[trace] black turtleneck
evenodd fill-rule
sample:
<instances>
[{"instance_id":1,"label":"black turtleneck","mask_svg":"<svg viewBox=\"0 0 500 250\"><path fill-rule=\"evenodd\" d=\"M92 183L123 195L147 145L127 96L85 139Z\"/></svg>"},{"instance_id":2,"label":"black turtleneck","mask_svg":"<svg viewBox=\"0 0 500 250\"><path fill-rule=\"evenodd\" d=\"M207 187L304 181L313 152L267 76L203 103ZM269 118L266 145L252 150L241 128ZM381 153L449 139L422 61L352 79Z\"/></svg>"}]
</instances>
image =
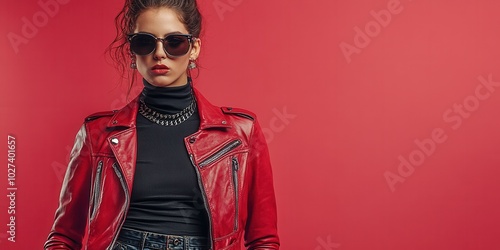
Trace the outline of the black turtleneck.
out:
<instances>
[{"instance_id":1,"label":"black turtleneck","mask_svg":"<svg viewBox=\"0 0 500 250\"><path fill-rule=\"evenodd\" d=\"M208 221L194 166L191 163L183 139L197 131L200 123L197 109L194 114L187 120L175 126L165 126L154 123L138 113L137 118L137 159L130 205L124 227L139 230L163 234L176 235L208 236ZM171 87L155 87L143 79L144 88L140 97L149 108L164 114L174 114L181 111L191 104L193 98L190 80L185 86Z\"/></svg>"}]
</instances>

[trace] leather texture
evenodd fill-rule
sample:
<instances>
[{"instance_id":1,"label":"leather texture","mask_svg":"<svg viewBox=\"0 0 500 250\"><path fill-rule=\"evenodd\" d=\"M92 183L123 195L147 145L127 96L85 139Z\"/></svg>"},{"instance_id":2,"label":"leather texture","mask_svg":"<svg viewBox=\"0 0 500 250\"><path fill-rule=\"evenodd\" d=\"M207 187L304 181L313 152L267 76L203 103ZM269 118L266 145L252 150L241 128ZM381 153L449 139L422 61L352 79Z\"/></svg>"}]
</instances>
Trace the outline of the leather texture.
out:
<instances>
[{"instance_id":1,"label":"leather texture","mask_svg":"<svg viewBox=\"0 0 500 250\"><path fill-rule=\"evenodd\" d=\"M247 249L279 249L279 239L277 231L277 216L271 164L265 139L254 114L243 109L221 108L211 104L193 87L200 115L200 127L197 132L185 138L184 143L198 174L198 180L210 219L210 234L212 249L241 249L241 239ZM86 118L76 137L69 164L62 186L59 204L52 229L45 244L45 249L88 249L92 250L111 249L123 224L129 204L133 183L136 159L137 136L135 128L139 97L137 97L121 110L96 113Z\"/></svg>"}]
</instances>

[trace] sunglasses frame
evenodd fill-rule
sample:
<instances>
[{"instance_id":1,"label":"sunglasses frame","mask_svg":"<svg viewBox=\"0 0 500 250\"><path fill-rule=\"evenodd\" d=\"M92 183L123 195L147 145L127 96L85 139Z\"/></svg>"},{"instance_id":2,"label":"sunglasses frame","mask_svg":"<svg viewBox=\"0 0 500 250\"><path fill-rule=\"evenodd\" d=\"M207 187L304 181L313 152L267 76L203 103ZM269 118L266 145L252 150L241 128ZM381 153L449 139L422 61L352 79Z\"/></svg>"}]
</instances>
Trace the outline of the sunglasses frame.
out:
<instances>
[{"instance_id":1,"label":"sunglasses frame","mask_svg":"<svg viewBox=\"0 0 500 250\"><path fill-rule=\"evenodd\" d=\"M133 38L139 35L146 35L151 37L155 39L155 44L159 41L161 41L163 49L163 50L169 57L173 58L177 58L186 55L192 47L193 43L196 38L196 37L190 34L171 34L166 36L162 38L157 37L150 33L143 32L139 32L137 33L127 34L127 39L130 45ZM168 52L166 48L168 46L165 46L166 40L169 36L179 36L186 37L189 43L189 49L184 54L180 55L172 55ZM153 50L147 54L141 55L136 53L130 48L131 52L137 55L142 56L150 55L152 53L156 51L156 45Z\"/></svg>"}]
</instances>

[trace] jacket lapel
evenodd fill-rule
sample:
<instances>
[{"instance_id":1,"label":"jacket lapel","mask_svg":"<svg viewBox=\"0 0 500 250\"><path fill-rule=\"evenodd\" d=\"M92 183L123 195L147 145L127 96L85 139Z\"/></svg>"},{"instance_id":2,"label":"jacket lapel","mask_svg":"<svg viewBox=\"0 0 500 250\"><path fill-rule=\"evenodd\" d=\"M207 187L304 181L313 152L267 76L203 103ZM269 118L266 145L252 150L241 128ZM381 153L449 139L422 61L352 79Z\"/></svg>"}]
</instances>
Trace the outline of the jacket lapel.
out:
<instances>
[{"instance_id":1,"label":"jacket lapel","mask_svg":"<svg viewBox=\"0 0 500 250\"><path fill-rule=\"evenodd\" d=\"M200 117L200 130L217 127L228 128L232 127L228 122L225 117L222 111L219 107L212 105L197 89L193 87L193 89L197 103Z\"/></svg>"},{"instance_id":2,"label":"jacket lapel","mask_svg":"<svg viewBox=\"0 0 500 250\"><path fill-rule=\"evenodd\" d=\"M132 187L136 163L137 151L137 142L136 119L138 108L139 95L127 105L116 113L108 123L107 128L118 132L111 133L107 140L109 147L111 148L120 168L130 193L132 191Z\"/></svg>"}]
</instances>

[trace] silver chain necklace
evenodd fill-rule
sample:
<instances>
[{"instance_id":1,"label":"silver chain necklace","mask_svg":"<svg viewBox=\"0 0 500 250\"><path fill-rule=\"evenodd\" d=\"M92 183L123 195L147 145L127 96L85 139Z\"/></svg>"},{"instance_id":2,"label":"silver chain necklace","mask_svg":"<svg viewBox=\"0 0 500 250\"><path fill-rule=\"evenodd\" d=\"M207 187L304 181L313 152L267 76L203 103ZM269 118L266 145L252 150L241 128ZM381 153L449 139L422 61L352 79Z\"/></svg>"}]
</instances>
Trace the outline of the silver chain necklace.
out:
<instances>
[{"instance_id":1,"label":"silver chain necklace","mask_svg":"<svg viewBox=\"0 0 500 250\"><path fill-rule=\"evenodd\" d=\"M165 126L175 126L185 121L191 117L194 113L196 109L196 102L194 96L192 96L192 102L186 108L179 112L171 115L167 114L160 113L148 107L142 99L140 100L139 113L149 120L157 124Z\"/></svg>"}]
</instances>

